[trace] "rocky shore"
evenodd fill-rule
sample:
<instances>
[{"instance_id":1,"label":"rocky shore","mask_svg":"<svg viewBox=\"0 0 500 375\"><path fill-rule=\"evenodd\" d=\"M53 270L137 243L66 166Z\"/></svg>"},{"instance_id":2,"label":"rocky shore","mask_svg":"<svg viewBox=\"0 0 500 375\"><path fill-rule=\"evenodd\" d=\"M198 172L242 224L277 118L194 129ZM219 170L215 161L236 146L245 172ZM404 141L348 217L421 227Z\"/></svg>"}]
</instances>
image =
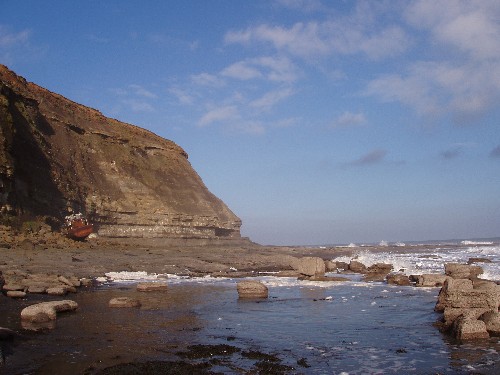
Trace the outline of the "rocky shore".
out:
<instances>
[{"instance_id":1,"label":"rocky shore","mask_svg":"<svg viewBox=\"0 0 500 375\"><path fill-rule=\"evenodd\" d=\"M71 300L73 294L96 285L108 272L145 272L149 274L172 274L189 277L205 276L238 278L249 277L271 272L276 276L296 277L301 280L320 281L347 281L346 274L351 273L361 274L365 282L382 282L393 285L415 287L441 287L435 310L443 314L436 324L441 331L459 340L472 341L500 335L500 317L498 309L500 302L500 287L496 282L480 279L482 259L471 259L469 264L447 264L442 274L426 274L407 276L397 270L390 263L378 263L368 266L356 259L352 248L271 247L258 245L248 241L238 244L204 245L165 246L158 242L92 238L84 242L75 242L45 228L25 233L15 233L3 227L0 233L0 304L16 299L23 300L18 306L23 330L52 329L59 313L77 310L79 306ZM239 298L268 298L267 288L257 282L238 282ZM139 299L115 298L110 300L108 308L132 308L142 306ZM162 283L136 285L138 291L158 293L169 288L167 279ZM17 327L0 327L0 343L15 338ZM403 252L409 250L400 248L372 247L364 250L372 252ZM57 301L29 303L42 295L49 296ZM351 256L350 262L335 262L330 260L340 256Z\"/></svg>"}]
</instances>

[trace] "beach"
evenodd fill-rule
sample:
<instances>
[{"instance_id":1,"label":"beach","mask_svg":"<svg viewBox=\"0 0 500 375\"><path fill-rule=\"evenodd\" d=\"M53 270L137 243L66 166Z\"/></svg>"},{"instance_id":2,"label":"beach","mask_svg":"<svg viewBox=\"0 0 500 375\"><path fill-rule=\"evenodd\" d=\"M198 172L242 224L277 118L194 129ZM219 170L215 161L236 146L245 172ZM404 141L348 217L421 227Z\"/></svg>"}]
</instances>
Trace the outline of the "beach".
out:
<instances>
[{"instance_id":1,"label":"beach","mask_svg":"<svg viewBox=\"0 0 500 375\"><path fill-rule=\"evenodd\" d=\"M17 246L1 249L0 269L5 273L14 270L31 274L49 273L93 279L92 284L64 297L30 294L20 300L0 296L0 326L14 330L18 335L13 341L3 345L4 364L2 370L8 374L86 374L130 373L231 373L325 374L407 373L492 374L498 370L498 337L471 343L460 343L441 333L434 325L440 315L433 310L440 288L417 288L413 286L391 286L383 282L364 282L358 274L343 274L349 281L298 281L293 266L294 259L307 256L344 260L354 257L368 264L385 259L395 263L398 268L420 267L423 273L445 261L477 255L494 259L497 245L425 244L410 246L325 247L267 247L249 243L245 246L160 246L156 244L96 240L77 244L72 248L52 248ZM58 314L54 327L36 332L23 329L19 314L24 307L39 302L64 298L77 301L77 311ZM269 288L269 298L262 300L239 301L236 287L237 281L248 278L259 280ZM142 303L140 308L110 309L107 302L116 297L136 298ZM142 293L136 290L137 282L167 282L168 290L164 292Z\"/></svg>"}]
</instances>

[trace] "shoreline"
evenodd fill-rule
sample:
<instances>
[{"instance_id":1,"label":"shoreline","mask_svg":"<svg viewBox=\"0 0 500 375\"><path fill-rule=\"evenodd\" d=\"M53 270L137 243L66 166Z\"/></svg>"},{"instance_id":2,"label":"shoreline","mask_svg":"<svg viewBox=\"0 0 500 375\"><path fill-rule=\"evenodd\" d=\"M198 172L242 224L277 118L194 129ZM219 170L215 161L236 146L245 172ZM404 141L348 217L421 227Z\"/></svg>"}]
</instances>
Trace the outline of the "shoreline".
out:
<instances>
[{"instance_id":1,"label":"shoreline","mask_svg":"<svg viewBox=\"0 0 500 375\"><path fill-rule=\"evenodd\" d=\"M215 330L216 335L211 338L199 334L207 328L203 320L205 315L204 304L218 304L218 297L206 302L205 293L220 297L219 287L226 291L226 301L236 299L236 289L211 285L198 286L194 285L173 286L166 294L138 294L134 284L109 286L95 283L87 288L78 288L78 293L60 297L31 293L22 299L12 299L0 294L0 311L9 315L0 320L0 325L16 330L19 338L14 340L13 356L9 360L20 361L16 342L25 349L28 344L37 348L45 338L54 344L61 340L67 343L68 347L85 348L90 358L73 358L63 347L43 349L43 353L26 353L26 360L34 366L41 361L41 366L28 373L47 374L66 367L62 359L53 359L52 350L74 360L73 368L78 368L81 374L100 373L104 368L117 365L116 372L137 366L159 366L163 371L167 365L177 366L180 372L191 371L191 367L198 362L182 358L181 352L198 351L194 356L215 350L242 350L232 356L238 360L230 366L236 366L245 353L255 351L262 358L247 366L265 365L270 356L276 357L277 370L281 368L283 373L307 373L307 367L300 367L298 360L307 365L307 359L292 356L285 351L276 353L258 345L254 347L238 340L244 339L233 333ZM242 277L261 276L260 272L273 272L277 276L296 276L298 272L293 266L298 259L304 257L317 257L327 260L343 256L354 257L357 252L382 253L388 252L401 254L424 250L432 253L443 247L438 245L351 247L328 248L318 247L263 246L251 243L232 245L163 246L156 241L131 241L123 239L111 240L99 238L83 242L65 242L63 247L32 240L0 247L0 271L33 274L52 274L96 279L110 272L146 272L150 274L170 274L195 277L211 276L237 279ZM78 301L80 312L60 314L54 330L31 332L15 328L21 326L19 313L23 308L36 303L63 298ZM139 309L109 309L108 300L116 295L140 298L144 305ZM148 319L154 319L154 327L171 330L166 349L158 349L158 344L145 333L152 329ZM304 294L306 305L328 303L322 291L308 292ZM282 304L285 300L270 298L266 303L270 306ZM134 339L142 340L141 351L134 352ZM212 356L198 357L204 364L211 364ZM97 364L91 364L90 357L107 359ZM127 344L117 344L118 338L123 339L125 333ZM252 309L252 304L235 304ZM127 332L120 333L120 327L127 327ZM16 362L17 368L24 368L23 364ZM136 326L144 318L143 326ZM73 337L81 342L73 344ZM108 350L108 343L116 348ZM161 362L155 363L156 358L160 358ZM426 314L434 314L430 309ZM162 332L157 338L164 337Z\"/></svg>"},{"instance_id":2,"label":"shoreline","mask_svg":"<svg viewBox=\"0 0 500 375\"><path fill-rule=\"evenodd\" d=\"M0 271L14 270L30 274L41 273L57 274L82 278L92 278L103 277L105 273L122 271L137 272L141 271L158 274L173 274L186 276L223 275L229 274L233 277L252 276L253 273L260 272L292 271L295 259L310 256L319 257L326 260L342 256L351 256L358 252L376 253L381 252L404 253L419 249L435 249L437 245L405 246L381 246L341 247L267 246L256 244L249 241L236 244L205 244L165 245L158 239L153 240L103 239L99 238L82 242L66 241L61 245L46 244L43 240L39 241L32 239L6 245L0 244ZM455 245L445 245L450 248Z\"/></svg>"}]
</instances>

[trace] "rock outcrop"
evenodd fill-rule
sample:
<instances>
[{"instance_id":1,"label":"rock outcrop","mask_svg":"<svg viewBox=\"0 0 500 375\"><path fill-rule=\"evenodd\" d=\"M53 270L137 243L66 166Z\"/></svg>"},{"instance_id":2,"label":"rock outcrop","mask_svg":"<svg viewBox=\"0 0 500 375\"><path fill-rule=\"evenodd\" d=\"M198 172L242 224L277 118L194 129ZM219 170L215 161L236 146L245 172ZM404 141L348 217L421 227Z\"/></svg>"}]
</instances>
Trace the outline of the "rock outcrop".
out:
<instances>
[{"instance_id":1,"label":"rock outcrop","mask_svg":"<svg viewBox=\"0 0 500 375\"><path fill-rule=\"evenodd\" d=\"M499 314L500 296L500 286L496 282L478 279L477 275L483 272L475 266L456 264L446 264L445 268L448 275L440 291L434 311L443 312L443 317L440 326L442 331L450 331L458 340L466 340L487 338L491 335L498 335L500 331L500 318Z\"/></svg>"},{"instance_id":2,"label":"rock outcrop","mask_svg":"<svg viewBox=\"0 0 500 375\"><path fill-rule=\"evenodd\" d=\"M0 64L0 219L5 222L15 217L42 217L55 219L55 226L70 212L83 212L96 224L99 236L118 237L199 239L239 239L241 221L225 204L208 190L189 162L187 153L176 144L141 128L106 117L97 110L83 106L27 81Z\"/></svg>"},{"instance_id":3,"label":"rock outcrop","mask_svg":"<svg viewBox=\"0 0 500 375\"><path fill-rule=\"evenodd\" d=\"M237 283L237 290L239 298L249 298L251 299L256 298L268 298L268 290L267 286L262 283L258 281L252 280L245 280Z\"/></svg>"}]
</instances>

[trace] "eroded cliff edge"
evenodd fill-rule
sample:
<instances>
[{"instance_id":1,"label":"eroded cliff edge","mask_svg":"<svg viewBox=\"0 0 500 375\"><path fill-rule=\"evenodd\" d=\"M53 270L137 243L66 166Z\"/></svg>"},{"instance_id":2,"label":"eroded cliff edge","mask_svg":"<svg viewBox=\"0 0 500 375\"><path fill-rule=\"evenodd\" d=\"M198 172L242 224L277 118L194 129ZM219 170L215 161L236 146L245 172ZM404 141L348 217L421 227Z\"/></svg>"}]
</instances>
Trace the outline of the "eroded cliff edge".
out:
<instances>
[{"instance_id":1,"label":"eroded cliff edge","mask_svg":"<svg viewBox=\"0 0 500 375\"><path fill-rule=\"evenodd\" d=\"M189 162L187 153L172 141L164 139L147 130L106 117L96 110L76 103L27 81L4 66L0 65L0 217L4 222L15 217L45 217L60 222L69 211L85 213L95 223L100 236L115 237L214 239L240 239L241 220L219 199L208 190Z\"/></svg>"}]
</instances>

